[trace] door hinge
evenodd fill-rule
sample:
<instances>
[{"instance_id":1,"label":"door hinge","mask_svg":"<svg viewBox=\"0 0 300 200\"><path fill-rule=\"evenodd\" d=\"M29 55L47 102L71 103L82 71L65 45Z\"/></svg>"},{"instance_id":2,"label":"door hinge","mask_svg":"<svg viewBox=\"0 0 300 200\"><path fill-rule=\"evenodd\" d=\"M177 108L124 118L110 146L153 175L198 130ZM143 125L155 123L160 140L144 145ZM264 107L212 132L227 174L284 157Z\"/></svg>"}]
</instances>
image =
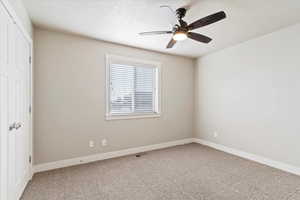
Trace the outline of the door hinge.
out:
<instances>
[{"instance_id":1,"label":"door hinge","mask_svg":"<svg viewBox=\"0 0 300 200\"><path fill-rule=\"evenodd\" d=\"M33 162L32 161L32 156L29 156L29 163Z\"/></svg>"},{"instance_id":2,"label":"door hinge","mask_svg":"<svg viewBox=\"0 0 300 200\"><path fill-rule=\"evenodd\" d=\"M32 110L32 106L30 104L29 108L29 112L31 115Z\"/></svg>"},{"instance_id":3,"label":"door hinge","mask_svg":"<svg viewBox=\"0 0 300 200\"><path fill-rule=\"evenodd\" d=\"M32 58L33 57L29 56L29 64L33 63L32 62Z\"/></svg>"}]
</instances>

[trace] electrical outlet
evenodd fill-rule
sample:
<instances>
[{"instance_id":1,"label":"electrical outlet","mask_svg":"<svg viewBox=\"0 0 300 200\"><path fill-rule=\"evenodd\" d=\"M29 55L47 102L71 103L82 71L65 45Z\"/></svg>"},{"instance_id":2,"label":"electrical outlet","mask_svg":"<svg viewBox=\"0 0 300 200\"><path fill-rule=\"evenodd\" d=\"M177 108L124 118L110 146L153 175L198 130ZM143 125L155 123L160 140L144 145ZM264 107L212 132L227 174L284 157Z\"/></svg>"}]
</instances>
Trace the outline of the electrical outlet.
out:
<instances>
[{"instance_id":1,"label":"electrical outlet","mask_svg":"<svg viewBox=\"0 0 300 200\"><path fill-rule=\"evenodd\" d=\"M102 139L101 144L103 146L107 146L107 139Z\"/></svg>"},{"instance_id":2,"label":"electrical outlet","mask_svg":"<svg viewBox=\"0 0 300 200\"><path fill-rule=\"evenodd\" d=\"M89 147L92 148L94 147L94 141L90 140L92 141L89 141Z\"/></svg>"},{"instance_id":3,"label":"electrical outlet","mask_svg":"<svg viewBox=\"0 0 300 200\"><path fill-rule=\"evenodd\" d=\"M214 135L215 138L219 137L218 136L218 132L216 130L213 135Z\"/></svg>"}]
</instances>

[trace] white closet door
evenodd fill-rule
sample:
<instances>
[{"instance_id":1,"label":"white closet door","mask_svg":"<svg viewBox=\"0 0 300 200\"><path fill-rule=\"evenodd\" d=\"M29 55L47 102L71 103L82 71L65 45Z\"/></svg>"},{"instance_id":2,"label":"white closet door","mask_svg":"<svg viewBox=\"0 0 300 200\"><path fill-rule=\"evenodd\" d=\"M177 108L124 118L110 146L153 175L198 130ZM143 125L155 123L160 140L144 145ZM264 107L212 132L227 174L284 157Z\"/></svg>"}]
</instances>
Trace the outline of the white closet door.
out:
<instances>
[{"instance_id":1,"label":"white closet door","mask_svg":"<svg viewBox=\"0 0 300 200\"><path fill-rule=\"evenodd\" d=\"M15 145L15 140L16 130L15 132L16 118L17 107L16 98L16 87L18 79L18 74L16 70L15 63L15 47L14 34L15 36L14 29L14 24L9 24L8 33L8 56L9 88L8 96L9 100L8 107L8 115L9 125L11 128L8 135L8 200L14 200L16 199L15 178L15 149L16 143Z\"/></svg>"},{"instance_id":2,"label":"white closet door","mask_svg":"<svg viewBox=\"0 0 300 200\"><path fill-rule=\"evenodd\" d=\"M15 52L16 70L18 75L16 77L17 79L15 83L16 99L16 120L15 143L15 184L17 189L17 193L18 197L21 195L28 181L29 177L29 132L28 119L29 115L28 90L28 82L29 60L29 45L23 35L15 25L15 46L16 48Z\"/></svg>"},{"instance_id":3,"label":"white closet door","mask_svg":"<svg viewBox=\"0 0 300 200\"><path fill-rule=\"evenodd\" d=\"M31 51L29 43L0 2L0 132L0 200L18 200L21 196L24 189L30 178L30 167L29 158L31 141L30 143L29 121L30 117L29 108L30 99L29 92L30 85L29 83L30 67L29 58Z\"/></svg>"},{"instance_id":4,"label":"white closet door","mask_svg":"<svg viewBox=\"0 0 300 200\"><path fill-rule=\"evenodd\" d=\"M8 27L10 22L11 22L9 17L1 4L0 7L0 63L0 200L8 199L8 170L7 172L8 166L8 134L9 130L8 129L9 125L8 120Z\"/></svg>"},{"instance_id":5,"label":"white closet door","mask_svg":"<svg viewBox=\"0 0 300 200\"><path fill-rule=\"evenodd\" d=\"M14 124L15 129L9 132L8 139L8 151L9 165L8 169L9 191L9 200L19 199L29 179L29 138L28 115L28 85L29 57L29 45L15 24L11 24L9 31L9 47L11 47L9 51L9 112L9 124Z\"/></svg>"},{"instance_id":6,"label":"white closet door","mask_svg":"<svg viewBox=\"0 0 300 200\"><path fill-rule=\"evenodd\" d=\"M30 48L30 44L25 38L17 26L8 15L0 3L0 86L0 128L1 132L0 137L0 178L1 182L0 195L0 200L15 200L19 199L30 177L29 148L30 143L29 130L29 71L30 67L29 62Z\"/></svg>"}]
</instances>

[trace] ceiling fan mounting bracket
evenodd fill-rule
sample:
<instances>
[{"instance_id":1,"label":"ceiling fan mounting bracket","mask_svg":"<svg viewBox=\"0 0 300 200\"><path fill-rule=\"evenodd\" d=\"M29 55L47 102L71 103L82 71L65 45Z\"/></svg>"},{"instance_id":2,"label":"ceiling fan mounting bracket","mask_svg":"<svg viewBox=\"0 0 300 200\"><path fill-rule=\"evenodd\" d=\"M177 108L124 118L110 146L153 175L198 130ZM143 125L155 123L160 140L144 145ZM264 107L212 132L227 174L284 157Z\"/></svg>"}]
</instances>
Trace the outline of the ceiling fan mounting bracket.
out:
<instances>
[{"instance_id":1,"label":"ceiling fan mounting bracket","mask_svg":"<svg viewBox=\"0 0 300 200\"><path fill-rule=\"evenodd\" d=\"M177 15L178 19L183 19L181 18L185 17L187 11L186 8L178 8L176 11L176 17Z\"/></svg>"}]
</instances>

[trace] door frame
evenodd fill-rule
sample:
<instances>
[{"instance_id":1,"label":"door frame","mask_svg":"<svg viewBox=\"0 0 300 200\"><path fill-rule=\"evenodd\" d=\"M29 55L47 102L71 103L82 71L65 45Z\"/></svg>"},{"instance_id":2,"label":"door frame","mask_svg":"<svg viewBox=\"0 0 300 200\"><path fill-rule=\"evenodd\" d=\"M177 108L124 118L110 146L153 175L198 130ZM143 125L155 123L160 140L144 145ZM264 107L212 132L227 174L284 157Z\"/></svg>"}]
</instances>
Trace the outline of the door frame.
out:
<instances>
[{"instance_id":1,"label":"door frame","mask_svg":"<svg viewBox=\"0 0 300 200\"><path fill-rule=\"evenodd\" d=\"M33 103L33 97L34 91L33 82L34 78L33 69L33 41L31 36L27 31L24 26L13 7L9 1L7 0L0 0L0 4L2 4L8 14L21 32L25 38L29 45L30 50L29 51L29 59L28 57L29 67L28 71L29 79L29 85L28 83L30 93L28 95L29 99L28 100L29 103L28 108L28 113L30 107L30 112L28 122L29 130L29 153L31 157L31 161L29 164L29 171L30 175L29 180L31 180L33 175L33 134L34 130L33 117L33 112L34 108Z\"/></svg>"}]
</instances>

